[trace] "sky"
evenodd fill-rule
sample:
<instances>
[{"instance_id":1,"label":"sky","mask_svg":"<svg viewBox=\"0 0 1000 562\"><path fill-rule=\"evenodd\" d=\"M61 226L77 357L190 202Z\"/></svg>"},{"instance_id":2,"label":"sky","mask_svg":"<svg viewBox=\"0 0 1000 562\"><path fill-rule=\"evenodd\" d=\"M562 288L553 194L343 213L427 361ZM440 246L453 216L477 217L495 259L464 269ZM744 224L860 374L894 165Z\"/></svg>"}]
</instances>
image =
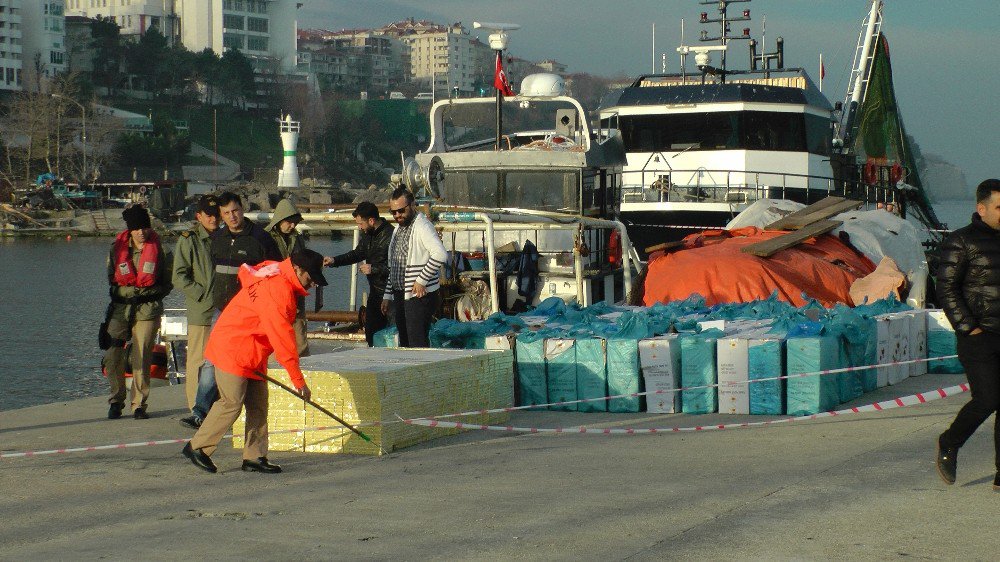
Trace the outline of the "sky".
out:
<instances>
[{"instance_id":1,"label":"sky","mask_svg":"<svg viewBox=\"0 0 1000 562\"><path fill-rule=\"evenodd\" d=\"M656 27L656 71L660 69L660 54L667 53L667 72L679 72L679 59L674 49L680 44L680 19L685 19L685 41L691 45L702 26L696 22L701 11L716 14L714 5L704 6L694 0L354 0L300 0L299 27L333 29L376 27L411 17L442 23L462 22L471 33L486 41L487 32L472 29L473 20L521 24L521 29L511 32L510 55L530 60L554 59L568 65L568 72L584 72L604 76L633 76L653 70L652 27ZM1000 178L1000 110L994 100L1000 96L1000 2L996 0L885 0L883 31L889 42L896 92L906 129L917 141L923 152L937 155L961 168L972 188L984 178ZM870 4L869 0L755 0L730 5L730 14L749 7L753 21L734 23L734 31L748 26L759 41L762 23L766 16L765 50L773 51L776 36L784 37L786 67L803 67L817 83L820 54L827 72L822 89L832 101L844 100L862 21ZM704 27L714 34L717 26Z\"/></svg>"}]
</instances>

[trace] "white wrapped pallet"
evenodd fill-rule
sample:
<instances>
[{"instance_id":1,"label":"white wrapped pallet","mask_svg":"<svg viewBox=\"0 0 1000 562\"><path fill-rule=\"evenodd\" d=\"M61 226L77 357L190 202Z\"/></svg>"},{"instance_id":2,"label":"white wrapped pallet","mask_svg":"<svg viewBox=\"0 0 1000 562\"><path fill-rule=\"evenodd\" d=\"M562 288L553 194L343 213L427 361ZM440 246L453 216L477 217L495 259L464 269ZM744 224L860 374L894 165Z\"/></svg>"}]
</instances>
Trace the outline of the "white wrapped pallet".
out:
<instances>
[{"instance_id":1,"label":"white wrapped pallet","mask_svg":"<svg viewBox=\"0 0 1000 562\"><path fill-rule=\"evenodd\" d=\"M717 348L718 408L719 413L738 414L749 414L749 402L748 377L749 370L748 339L741 337L727 337L717 340Z\"/></svg>"},{"instance_id":2,"label":"white wrapped pallet","mask_svg":"<svg viewBox=\"0 0 1000 562\"><path fill-rule=\"evenodd\" d=\"M640 364L644 380L646 392L660 392L646 395L647 411L651 413L676 413L680 411L680 381L681 355L679 342L677 333L663 336L641 340L638 344Z\"/></svg>"}]
</instances>

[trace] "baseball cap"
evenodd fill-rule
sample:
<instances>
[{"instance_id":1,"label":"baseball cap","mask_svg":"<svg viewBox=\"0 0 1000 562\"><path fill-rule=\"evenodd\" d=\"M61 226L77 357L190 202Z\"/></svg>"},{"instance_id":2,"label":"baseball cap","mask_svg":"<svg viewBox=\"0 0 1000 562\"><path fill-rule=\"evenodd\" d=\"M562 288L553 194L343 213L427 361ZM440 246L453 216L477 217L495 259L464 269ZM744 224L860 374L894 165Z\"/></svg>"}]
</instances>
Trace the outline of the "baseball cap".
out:
<instances>
[{"instance_id":1,"label":"baseball cap","mask_svg":"<svg viewBox=\"0 0 1000 562\"><path fill-rule=\"evenodd\" d=\"M317 285L322 286L329 285L323 274L323 256L312 250L306 249L293 253L290 257L292 264L297 266L308 272L311 278Z\"/></svg>"},{"instance_id":2,"label":"baseball cap","mask_svg":"<svg viewBox=\"0 0 1000 562\"><path fill-rule=\"evenodd\" d=\"M210 194L205 194L200 197L197 204L197 211L216 218L220 218L220 214L218 198L214 195Z\"/></svg>"}]
</instances>

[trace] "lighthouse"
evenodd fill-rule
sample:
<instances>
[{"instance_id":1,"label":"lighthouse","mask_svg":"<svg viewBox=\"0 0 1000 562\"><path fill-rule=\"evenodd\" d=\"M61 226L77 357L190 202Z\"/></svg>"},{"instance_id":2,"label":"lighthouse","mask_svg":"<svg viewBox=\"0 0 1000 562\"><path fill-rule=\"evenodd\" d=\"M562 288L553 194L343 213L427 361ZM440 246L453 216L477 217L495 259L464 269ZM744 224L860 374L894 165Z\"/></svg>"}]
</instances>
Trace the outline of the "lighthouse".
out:
<instances>
[{"instance_id":1,"label":"lighthouse","mask_svg":"<svg viewBox=\"0 0 1000 562\"><path fill-rule=\"evenodd\" d=\"M300 186L300 181L297 166L297 158L296 154L300 128L300 122L292 120L290 114L285 116L280 122L280 135L283 146L283 166L278 175L277 187L282 188L296 188Z\"/></svg>"}]
</instances>

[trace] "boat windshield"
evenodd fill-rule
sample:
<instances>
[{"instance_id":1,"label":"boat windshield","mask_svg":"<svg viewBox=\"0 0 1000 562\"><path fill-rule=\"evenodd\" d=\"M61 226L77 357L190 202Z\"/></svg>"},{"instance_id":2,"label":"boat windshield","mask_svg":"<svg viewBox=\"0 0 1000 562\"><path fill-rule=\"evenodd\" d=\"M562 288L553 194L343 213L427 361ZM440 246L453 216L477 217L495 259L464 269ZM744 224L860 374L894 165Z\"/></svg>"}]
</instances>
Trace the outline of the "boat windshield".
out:
<instances>
[{"instance_id":1,"label":"boat windshield","mask_svg":"<svg viewBox=\"0 0 1000 562\"><path fill-rule=\"evenodd\" d=\"M755 111L720 112L641 115L620 115L619 126L626 152L640 152L726 150L751 150L807 152L829 157L832 139L831 121L811 114Z\"/></svg>"},{"instance_id":2,"label":"boat windshield","mask_svg":"<svg viewBox=\"0 0 1000 562\"><path fill-rule=\"evenodd\" d=\"M590 208L600 204L594 198L594 176L590 173L582 175L579 170L511 171L477 170L449 170L444 179L441 195L442 200L450 204L484 207L519 208L568 213L580 213L581 193L584 207Z\"/></svg>"},{"instance_id":3,"label":"boat windshield","mask_svg":"<svg viewBox=\"0 0 1000 562\"><path fill-rule=\"evenodd\" d=\"M496 137L496 105L488 103L462 104L455 103L445 108L443 114L443 134L448 150L477 149L494 145ZM543 101L533 100L529 102L505 102L503 106L503 134L509 135L519 132L556 131L558 118L564 113L556 114L560 110L572 110L573 115L578 113L573 105L564 101Z\"/></svg>"}]
</instances>

